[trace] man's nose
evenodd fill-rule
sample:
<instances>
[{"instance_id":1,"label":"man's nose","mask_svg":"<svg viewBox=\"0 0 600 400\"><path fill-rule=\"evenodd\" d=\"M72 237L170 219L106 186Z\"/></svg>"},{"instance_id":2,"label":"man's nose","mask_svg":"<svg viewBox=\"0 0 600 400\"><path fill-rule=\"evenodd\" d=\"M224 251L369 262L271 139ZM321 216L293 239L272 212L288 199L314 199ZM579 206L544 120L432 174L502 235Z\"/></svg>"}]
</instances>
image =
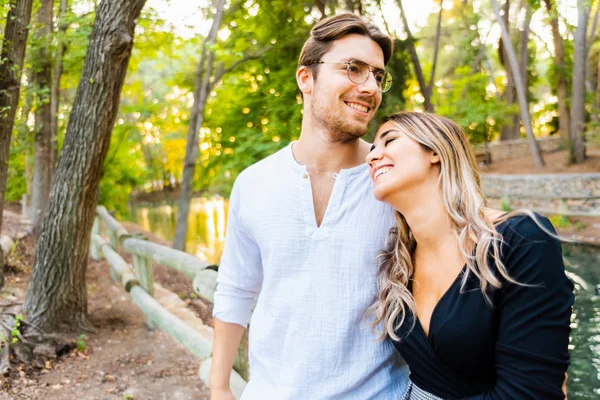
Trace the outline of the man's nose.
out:
<instances>
[{"instance_id":1,"label":"man's nose","mask_svg":"<svg viewBox=\"0 0 600 400\"><path fill-rule=\"evenodd\" d=\"M380 89L376 79L373 73L371 72L370 71L367 80L361 84L359 86L360 91L363 92L370 93L368 94L374 95L378 93Z\"/></svg>"}]
</instances>

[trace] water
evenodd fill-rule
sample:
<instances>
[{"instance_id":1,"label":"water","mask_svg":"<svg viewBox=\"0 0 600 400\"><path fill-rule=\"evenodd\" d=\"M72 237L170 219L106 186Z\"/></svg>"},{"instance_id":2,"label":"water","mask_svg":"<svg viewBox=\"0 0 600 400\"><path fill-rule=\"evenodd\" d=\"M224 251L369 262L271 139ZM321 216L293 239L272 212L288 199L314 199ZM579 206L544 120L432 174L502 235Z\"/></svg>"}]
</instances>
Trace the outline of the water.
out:
<instances>
[{"instance_id":1,"label":"water","mask_svg":"<svg viewBox=\"0 0 600 400\"><path fill-rule=\"evenodd\" d=\"M570 346L571 365L569 369L568 392L569 400L578 399L600 399L600 296L596 291L596 286L600 284L600 250L581 246L569 246L563 245L563 253L565 257L568 275L573 280L575 287L575 302L572 320L572 330Z\"/></svg>"},{"instance_id":2,"label":"water","mask_svg":"<svg viewBox=\"0 0 600 400\"><path fill-rule=\"evenodd\" d=\"M185 250L211 263L218 264L222 253L225 235L228 201L220 197L211 198L194 198L190 205L189 224ZM175 231L178 207L176 202L166 202L159 204L131 204L130 212L126 219L137 224L147 231L151 232L171 242L175 235Z\"/></svg>"},{"instance_id":3,"label":"water","mask_svg":"<svg viewBox=\"0 0 600 400\"><path fill-rule=\"evenodd\" d=\"M580 246L563 245L568 276L574 281L576 298L572 320L572 331L570 347L571 363L569 370L568 390L569 400L592 399L600 399L600 294L596 294L596 286L600 284L600 249ZM190 220L186 247L188 251L212 263L218 264L224 243L228 202L220 197L210 199L200 198L193 199L190 209ZM144 229L171 241L174 237L177 213L177 204L164 203L159 205L141 204L132 206L129 220L139 225Z\"/></svg>"}]
</instances>

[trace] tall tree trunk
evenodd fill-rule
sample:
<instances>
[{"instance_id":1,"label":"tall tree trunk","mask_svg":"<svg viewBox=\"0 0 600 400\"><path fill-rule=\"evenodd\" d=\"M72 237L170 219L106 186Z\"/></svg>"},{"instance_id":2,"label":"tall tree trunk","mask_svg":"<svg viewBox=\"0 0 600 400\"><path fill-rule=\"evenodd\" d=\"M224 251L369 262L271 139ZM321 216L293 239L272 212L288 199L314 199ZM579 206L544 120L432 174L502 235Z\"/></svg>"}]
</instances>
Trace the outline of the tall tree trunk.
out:
<instances>
[{"instance_id":1,"label":"tall tree trunk","mask_svg":"<svg viewBox=\"0 0 600 400\"><path fill-rule=\"evenodd\" d=\"M585 130L585 69L587 64L585 55L586 49L586 39L587 19L586 0L578 0L578 23L575 34L574 43L573 71L572 84L571 119L571 144L569 147L569 160L573 163L580 163L584 161L586 156L585 151L585 142L584 138Z\"/></svg>"},{"instance_id":2,"label":"tall tree trunk","mask_svg":"<svg viewBox=\"0 0 600 400\"><path fill-rule=\"evenodd\" d=\"M66 47L65 45L64 38L68 25L64 20L69 10L68 0L60 0L58 19L58 37L56 53L54 60L54 69L52 77L51 106L51 167L53 172L56 165L56 161L58 156L58 112L60 101L60 84L63 71L63 58Z\"/></svg>"},{"instance_id":3,"label":"tall tree trunk","mask_svg":"<svg viewBox=\"0 0 600 400\"><path fill-rule=\"evenodd\" d=\"M524 2L525 12L525 18L523 30L520 33L519 68L526 94L529 92L528 72L529 52L528 47L531 21L533 12L531 7L527 1ZM516 114L512 116L512 139L520 139L521 121L520 115Z\"/></svg>"},{"instance_id":4,"label":"tall tree trunk","mask_svg":"<svg viewBox=\"0 0 600 400\"><path fill-rule=\"evenodd\" d=\"M67 128L65 139L54 176L48 207L37 246L36 254L24 307L32 323L50 332L63 328L69 330L91 328L87 315L87 295L85 278L87 265L90 235L98 197L98 189L119 105L120 96L133 45L134 31L137 19L146 0L103 0L98 7L81 76Z\"/></svg>"},{"instance_id":5,"label":"tall tree trunk","mask_svg":"<svg viewBox=\"0 0 600 400\"><path fill-rule=\"evenodd\" d=\"M497 0L491 0L494 11L497 21L500 26L506 52L514 78L516 86L521 116L525 129L530 148L536 168L540 168L544 166L544 161L532 130L531 121L527 102L526 89L523 83L518 64L516 55L511 42L507 26L502 18L500 14L500 9Z\"/></svg>"},{"instance_id":6,"label":"tall tree trunk","mask_svg":"<svg viewBox=\"0 0 600 400\"><path fill-rule=\"evenodd\" d=\"M186 151L184 162L183 175L176 228L175 237L173 243L173 248L179 250L185 250L185 243L187 238L189 210L192 194L195 169L199 153L198 144L198 135L204 119L204 111L209 91L210 79L214 62L214 52L208 49L216 40L216 35L221 23L224 7L225 0L219 0L217 6L215 15L213 19L211 30L203 43L200 60L195 79L194 92L194 99L188 129Z\"/></svg>"},{"instance_id":7,"label":"tall tree trunk","mask_svg":"<svg viewBox=\"0 0 600 400\"><path fill-rule=\"evenodd\" d=\"M559 119L559 133L564 143L568 145L570 138L570 111L567 103L568 99L568 93L567 70L564 54L564 42L559 30L558 13L555 4L553 0L543 0L550 18L550 23L552 32L552 36L555 50L554 53L554 66L556 78L556 93L558 105Z\"/></svg>"},{"instance_id":8,"label":"tall tree trunk","mask_svg":"<svg viewBox=\"0 0 600 400\"><path fill-rule=\"evenodd\" d=\"M506 49L507 44L504 38L500 38L499 52L501 64L505 67L507 83L504 92L504 100L508 106L516 103L516 90L513 70L511 68ZM501 130L500 140L512 140L518 138L519 124L519 119L518 115L512 115L506 119L510 122L502 125ZM506 0L504 7L503 21L508 30L510 26L510 21L509 17L510 13L510 0ZM511 38L509 33L509 44L512 46Z\"/></svg>"},{"instance_id":9,"label":"tall tree trunk","mask_svg":"<svg viewBox=\"0 0 600 400\"><path fill-rule=\"evenodd\" d=\"M415 72L424 100L425 111L434 112L434 109L431 100L431 93L428 86L425 81L424 75L422 69L414 43L415 40L410 30L405 12L403 7L402 0L396 0L399 8L405 31L408 37L408 47Z\"/></svg>"},{"instance_id":10,"label":"tall tree trunk","mask_svg":"<svg viewBox=\"0 0 600 400\"><path fill-rule=\"evenodd\" d=\"M586 86L587 92L594 93L595 84L593 81L592 71L594 70L595 64L591 59L591 48L596 36L596 32L598 24L600 17L600 2L594 11L593 17L590 18L591 26L588 34L586 40L586 58L587 62L586 69Z\"/></svg>"},{"instance_id":11,"label":"tall tree trunk","mask_svg":"<svg viewBox=\"0 0 600 400\"><path fill-rule=\"evenodd\" d=\"M592 113L591 114L592 119L595 123L596 124L600 123L600 116L598 115L600 111L600 57L598 57L598 62L596 68L596 87L594 99L594 109Z\"/></svg>"},{"instance_id":12,"label":"tall tree trunk","mask_svg":"<svg viewBox=\"0 0 600 400\"><path fill-rule=\"evenodd\" d=\"M50 48L52 29L52 22L53 0L41 0L37 15L37 27L35 32L36 42L36 53L33 59L33 71L32 78L37 97L37 106L35 110L35 134L33 190L31 204L32 221L34 233L38 235L40 231L44 212L49 198L52 165L51 158L52 120L49 92L51 88L52 76L52 66Z\"/></svg>"},{"instance_id":13,"label":"tall tree trunk","mask_svg":"<svg viewBox=\"0 0 600 400\"><path fill-rule=\"evenodd\" d=\"M440 0L440 10L438 14L438 19L437 19L435 39L433 59L432 66L428 87L428 91L431 95L433 92L433 88L435 80L435 72L437 64L437 60L439 51L439 47L441 32L441 25L443 9L443 0Z\"/></svg>"},{"instance_id":14,"label":"tall tree trunk","mask_svg":"<svg viewBox=\"0 0 600 400\"><path fill-rule=\"evenodd\" d=\"M0 105L0 230L2 226L2 216L4 205L8 167L8 160L14 121L19 100L20 84L25 52L32 7L32 0L11 0L9 6L0 56ZM4 282L4 255L0 247L0 281Z\"/></svg>"}]
</instances>

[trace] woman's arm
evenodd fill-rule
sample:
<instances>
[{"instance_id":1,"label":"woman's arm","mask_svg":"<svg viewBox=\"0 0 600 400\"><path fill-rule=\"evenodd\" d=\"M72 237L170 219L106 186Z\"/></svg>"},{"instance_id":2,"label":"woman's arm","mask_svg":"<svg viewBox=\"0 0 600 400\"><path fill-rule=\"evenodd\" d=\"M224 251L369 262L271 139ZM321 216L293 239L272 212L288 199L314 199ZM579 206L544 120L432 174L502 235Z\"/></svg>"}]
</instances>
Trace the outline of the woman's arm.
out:
<instances>
[{"instance_id":1,"label":"woman's arm","mask_svg":"<svg viewBox=\"0 0 600 400\"><path fill-rule=\"evenodd\" d=\"M569 361L568 347L570 331L570 320L573 302L573 284L565 275L560 243L539 228L531 218L519 218L517 222L509 227L505 236L507 248L504 262L510 276L521 284L505 283L500 291L496 305L499 315L496 346L496 368L497 381L492 390L480 395L468 398L472 400L529 399L564 399L563 384ZM544 218L539 218L549 231L554 231L548 220Z\"/></svg>"}]
</instances>

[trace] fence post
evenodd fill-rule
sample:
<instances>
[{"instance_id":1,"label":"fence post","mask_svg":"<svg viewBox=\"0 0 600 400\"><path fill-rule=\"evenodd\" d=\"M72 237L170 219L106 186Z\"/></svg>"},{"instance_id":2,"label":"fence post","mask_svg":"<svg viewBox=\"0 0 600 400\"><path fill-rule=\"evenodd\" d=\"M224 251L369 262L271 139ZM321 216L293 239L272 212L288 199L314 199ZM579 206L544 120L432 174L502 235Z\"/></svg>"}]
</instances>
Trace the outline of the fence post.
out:
<instances>
[{"instance_id":1,"label":"fence post","mask_svg":"<svg viewBox=\"0 0 600 400\"><path fill-rule=\"evenodd\" d=\"M151 260L145 257L140 256L136 254L133 254L133 259L134 269L140 285L150 296L154 297L154 286L153 271L152 267ZM150 329L154 329L156 325L149 317L145 315L144 317L146 324Z\"/></svg>"},{"instance_id":2,"label":"fence post","mask_svg":"<svg viewBox=\"0 0 600 400\"><path fill-rule=\"evenodd\" d=\"M109 228L111 227L107 227L109 239L109 242L110 244L117 253L119 250L119 241L116 232L111 229Z\"/></svg>"},{"instance_id":3,"label":"fence post","mask_svg":"<svg viewBox=\"0 0 600 400\"><path fill-rule=\"evenodd\" d=\"M97 215L94 219L92 230L92 237L90 241L90 248L91 256L94 260L98 260L101 258L99 252L98 246L96 244L95 240L93 239L94 235L100 235L100 221Z\"/></svg>"}]
</instances>

